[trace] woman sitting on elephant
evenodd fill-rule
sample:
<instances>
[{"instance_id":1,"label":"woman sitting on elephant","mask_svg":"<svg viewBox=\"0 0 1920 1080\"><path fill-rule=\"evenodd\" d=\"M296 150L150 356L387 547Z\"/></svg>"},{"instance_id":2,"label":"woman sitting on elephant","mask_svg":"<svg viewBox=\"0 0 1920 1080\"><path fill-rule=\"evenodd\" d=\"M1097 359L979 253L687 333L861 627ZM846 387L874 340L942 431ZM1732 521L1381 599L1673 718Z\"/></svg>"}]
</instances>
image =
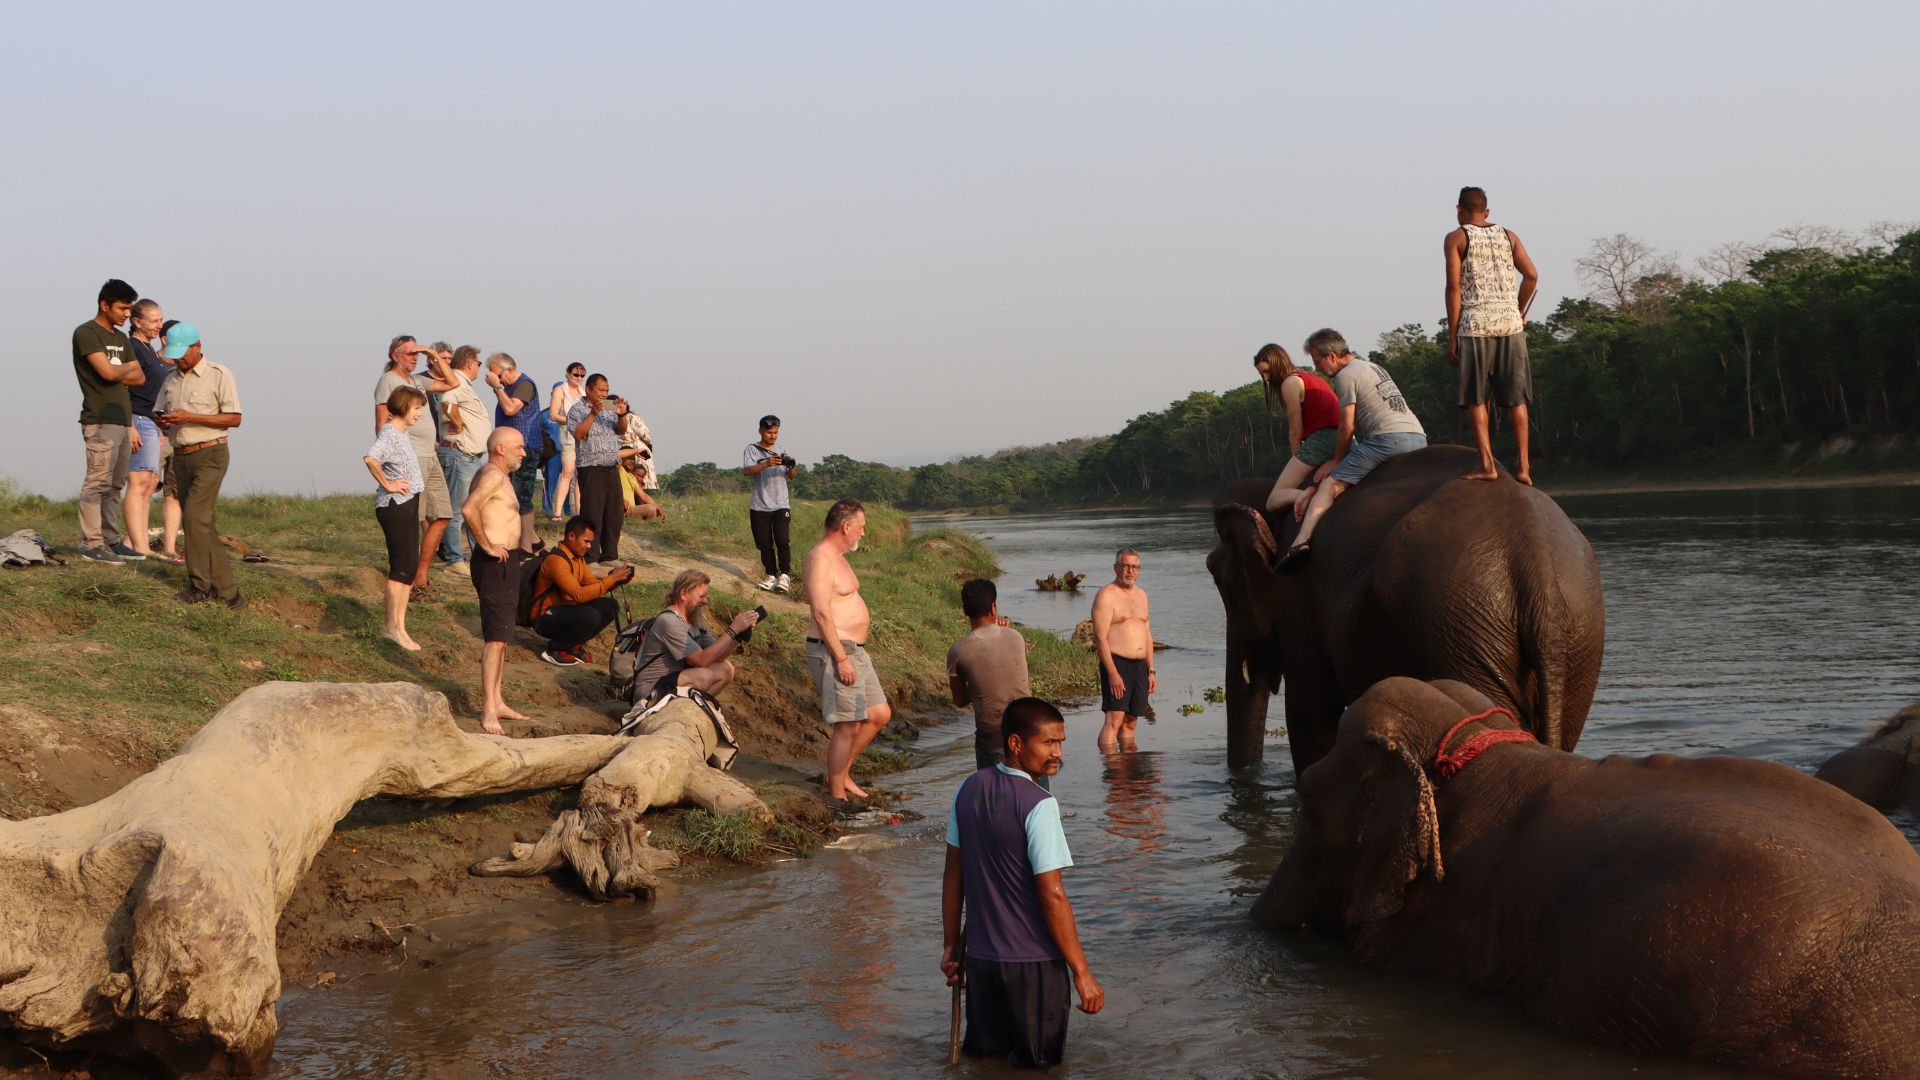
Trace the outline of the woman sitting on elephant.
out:
<instances>
[{"instance_id":1,"label":"woman sitting on elephant","mask_svg":"<svg viewBox=\"0 0 1920 1080\"><path fill-rule=\"evenodd\" d=\"M1253 362L1262 379L1269 415L1273 412L1276 398L1284 405L1292 457L1283 468L1266 501L1265 508L1270 513L1293 508L1305 493L1304 482L1315 469L1333 458L1339 414L1338 400L1327 382L1315 372L1295 367L1284 347L1270 343L1258 350Z\"/></svg>"}]
</instances>

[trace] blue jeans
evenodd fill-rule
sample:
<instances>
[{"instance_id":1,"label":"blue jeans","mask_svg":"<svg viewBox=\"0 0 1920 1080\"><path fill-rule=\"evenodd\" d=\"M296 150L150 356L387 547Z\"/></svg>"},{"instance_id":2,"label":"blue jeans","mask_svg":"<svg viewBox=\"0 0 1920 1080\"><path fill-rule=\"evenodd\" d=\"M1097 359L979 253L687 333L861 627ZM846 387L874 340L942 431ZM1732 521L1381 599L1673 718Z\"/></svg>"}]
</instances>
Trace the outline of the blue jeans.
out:
<instances>
[{"instance_id":1,"label":"blue jeans","mask_svg":"<svg viewBox=\"0 0 1920 1080\"><path fill-rule=\"evenodd\" d=\"M447 482L453 513L443 537L441 552L443 559L450 564L466 561L464 524L461 511L470 491L473 479L486 460L484 453L470 455L452 447L440 446L436 451Z\"/></svg>"},{"instance_id":2,"label":"blue jeans","mask_svg":"<svg viewBox=\"0 0 1920 1080\"><path fill-rule=\"evenodd\" d=\"M1424 434L1397 432L1374 435L1352 442L1346 455L1332 472L1331 479L1349 485L1356 484L1390 457L1424 448L1428 444Z\"/></svg>"}]
</instances>

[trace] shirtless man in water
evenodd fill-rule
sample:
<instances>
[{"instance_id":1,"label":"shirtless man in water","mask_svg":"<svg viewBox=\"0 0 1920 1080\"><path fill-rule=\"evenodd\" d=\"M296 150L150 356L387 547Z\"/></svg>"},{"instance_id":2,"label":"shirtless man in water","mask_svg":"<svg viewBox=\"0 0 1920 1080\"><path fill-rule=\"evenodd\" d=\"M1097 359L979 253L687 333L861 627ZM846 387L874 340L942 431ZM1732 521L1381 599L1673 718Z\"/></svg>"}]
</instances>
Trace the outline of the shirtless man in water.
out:
<instances>
[{"instance_id":1,"label":"shirtless man in water","mask_svg":"<svg viewBox=\"0 0 1920 1080\"><path fill-rule=\"evenodd\" d=\"M505 735L501 719L524 721L532 719L505 705L502 690L506 646L514 637L519 593L519 567L528 554L518 548L521 537L521 509L510 478L527 454L523 436L514 427L496 427L487 441L488 461L475 476L460 514L475 548L472 556L471 578L478 596L483 640L482 674L484 698L482 729L490 734Z\"/></svg>"},{"instance_id":2,"label":"shirtless man in water","mask_svg":"<svg viewBox=\"0 0 1920 1080\"><path fill-rule=\"evenodd\" d=\"M1141 566L1140 554L1130 548L1121 548L1116 555L1114 582L1101 587L1095 597L1092 613L1093 635L1099 659L1104 719L1097 746L1103 751L1136 749L1134 734L1138 719L1148 711L1148 696L1157 690L1147 592L1137 584Z\"/></svg>"},{"instance_id":3,"label":"shirtless man in water","mask_svg":"<svg viewBox=\"0 0 1920 1080\"><path fill-rule=\"evenodd\" d=\"M891 718L891 710L865 647L871 616L859 592L859 581L845 555L858 549L865 530L865 511L857 500L843 497L826 514L824 538L809 551L804 561L805 589L814 633L807 638L806 657L820 694L823 717L831 731L824 781L830 799L864 798L869 794L851 781L850 766Z\"/></svg>"}]
</instances>

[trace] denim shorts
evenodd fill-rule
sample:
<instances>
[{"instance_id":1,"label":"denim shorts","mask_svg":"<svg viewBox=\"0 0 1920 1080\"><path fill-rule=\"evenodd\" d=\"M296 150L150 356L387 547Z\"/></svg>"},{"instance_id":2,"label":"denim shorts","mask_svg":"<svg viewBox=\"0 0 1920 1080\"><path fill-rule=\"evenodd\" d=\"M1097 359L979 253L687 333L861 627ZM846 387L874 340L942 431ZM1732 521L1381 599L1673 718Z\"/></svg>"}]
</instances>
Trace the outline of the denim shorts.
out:
<instances>
[{"instance_id":1,"label":"denim shorts","mask_svg":"<svg viewBox=\"0 0 1920 1080\"><path fill-rule=\"evenodd\" d=\"M1390 457L1424 448L1428 443L1424 434L1405 432L1395 432L1371 436L1351 443L1348 452L1331 474L1331 479L1350 485L1357 483Z\"/></svg>"},{"instance_id":2,"label":"denim shorts","mask_svg":"<svg viewBox=\"0 0 1920 1080\"><path fill-rule=\"evenodd\" d=\"M136 415L131 420L141 439L141 449L131 454L130 472L142 471L157 474L160 470L161 449L163 437L155 422L149 417Z\"/></svg>"}]
</instances>

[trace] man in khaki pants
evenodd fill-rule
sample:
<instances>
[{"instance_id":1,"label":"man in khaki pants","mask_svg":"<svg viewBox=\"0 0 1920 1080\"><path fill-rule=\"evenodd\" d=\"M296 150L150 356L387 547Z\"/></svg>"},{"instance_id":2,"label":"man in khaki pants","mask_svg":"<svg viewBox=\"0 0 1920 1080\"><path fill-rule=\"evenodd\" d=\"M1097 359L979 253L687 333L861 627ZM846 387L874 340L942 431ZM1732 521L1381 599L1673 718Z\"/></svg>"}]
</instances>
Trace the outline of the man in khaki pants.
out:
<instances>
[{"instance_id":1,"label":"man in khaki pants","mask_svg":"<svg viewBox=\"0 0 1920 1080\"><path fill-rule=\"evenodd\" d=\"M83 397L80 419L86 452L86 474L77 499L82 558L112 565L146 558L125 543L114 519L121 517L120 491L126 486L133 448L132 409L128 388L145 384L145 375L128 338L116 328L128 320L139 294L123 280L109 279L99 291L96 316L76 329L72 339L73 360Z\"/></svg>"},{"instance_id":2,"label":"man in khaki pants","mask_svg":"<svg viewBox=\"0 0 1920 1080\"><path fill-rule=\"evenodd\" d=\"M163 387L155 405L155 422L169 434L174 450L171 466L184 515L184 545L189 587L174 596L185 604L217 599L236 611L247 605L235 582L227 553L215 525L215 504L229 464L228 432L242 424L236 381L229 369L202 356L200 335L194 325L182 322L172 326L165 335L161 357L177 362L176 370Z\"/></svg>"}]
</instances>

